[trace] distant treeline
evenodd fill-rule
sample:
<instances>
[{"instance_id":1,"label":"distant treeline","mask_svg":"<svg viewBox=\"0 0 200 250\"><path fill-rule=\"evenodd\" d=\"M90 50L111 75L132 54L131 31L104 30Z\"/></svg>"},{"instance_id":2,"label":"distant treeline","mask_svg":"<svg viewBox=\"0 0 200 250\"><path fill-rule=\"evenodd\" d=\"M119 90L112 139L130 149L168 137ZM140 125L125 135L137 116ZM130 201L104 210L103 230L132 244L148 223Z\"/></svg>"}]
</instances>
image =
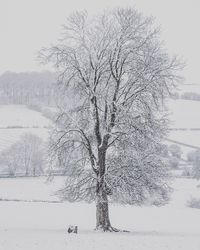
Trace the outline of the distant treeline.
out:
<instances>
[{"instance_id":1,"label":"distant treeline","mask_svg":"<svg viewBox=\"0 0 200 250\"><path fill-rule=\"evenodd\" d=\"M190 92L184 92L180 94L178 93L174 93L172 97L175 99L191 100L194 101L200 101L200 93Z\"/></svg>"},{"instance_id":2,"label":"distant treeline","mask_svg":"<svg viewBox=\"0 0 200 250\"><path fill-rule=\"evenodd\" d=\"M181 95L181 99L190 100L196 101L200 101L200 94L198 93L190 92L186 92Z\"/></svg>"},{"instance_id":3,"label":"distant treeline","mask_svg":"<svg viewBox=\"0 0 200 250\"><path fill-rule=\"evenodd\" d=\"M56 74L48 71L42 72L27 72L21 73L7 72L0 76L0 104L14 104L35 105L54 105L55 103L56 92L55 90Z\"/></svg>"}]
</instances>

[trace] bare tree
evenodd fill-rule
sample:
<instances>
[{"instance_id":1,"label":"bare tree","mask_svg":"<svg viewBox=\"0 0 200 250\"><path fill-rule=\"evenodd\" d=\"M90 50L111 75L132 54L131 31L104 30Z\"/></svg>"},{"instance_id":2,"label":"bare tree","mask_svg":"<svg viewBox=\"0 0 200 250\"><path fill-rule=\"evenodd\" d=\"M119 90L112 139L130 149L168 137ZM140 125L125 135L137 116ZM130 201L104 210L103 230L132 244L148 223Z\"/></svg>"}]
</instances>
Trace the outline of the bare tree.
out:
<instances>
[{"instance_id":1,"label":"bare tree","mask_svg":"<svg viewBox=\"0 0 200 250\"><path fill-rule=\"evenodd\" d=\"M21 157L19 153L20 151L20 146L19 148L17 144L15 144L10 147L11 148L4 150L5 151L1 152L0 157L1 165L1 169L5 169L9 176L15 176L17 172L22 171L20 161Z\"/></svg>"},{"instance_id":2,"label":"bare tree","mask_svg":"<svg viewBox=\"0 0 200 250\"><path fill-rule=\"evenodd\" d=\"M177 72L180 68L180 62L175 57L171 60L159 40L159 30L155 28L153 18L144 16L134 9L118 9L90 18L86 12L76 12L69 17L67 23L64 27L64 36L59 45L40 51L44 61L52 62L58 70L60 74L58 81L61 90L60 99L60 112L57 119L57 126L54 132L53 141L53 149L59 159L65 156L62 162L66 167L67 177L66 186L61 195L71 201L82 200L91 201L96 199L96 229L107 231L117 231L110 223L108 207L108 201L122 202L131 204L142 203L153 194L161 199L166 196L166 189L163 181L167 175L165 166L160 155L162 149L161 140L165 131L166 123L160 112L163 101L170 93L171 88L178 79Z\"/></svg>"},{"instance_id":3,"label":"bare tree","mask_svg":"<svg viewBox=\"0 0 200 250\"><path fill-rule=\"evenodd\" d=\"M44 167L45 163L44 158L45 158L44 151L44 144L42 140L37 136L30 133L28 133L23 135L20 139L9 148L2 152L0 156L1 160L1 164L8 168L9 174L10 175L12 176L19 175L31 176L40 175L44 172Z\"/></svg>"},{"instance_id":4,"label":"bare tree","mask_svg":"<svg viewBox=\"0 0 200 250\"><path fill-rule=\"evenodd\" d=\"M169 151L171 155L172 156L177 158L180 159L183 152L182 151L180 146L176 144L171 144L168 148Z\"/></svg>"},{"instance_id":5,"label":"bare tree","mask_svg":"<svg viewBox=\"0 0 200 250\"><path fill-rule=\"evenodd\" d=\"M200 179L200 150L195 150L197 151L192 151L187 154L187 158L190 163L191 165L192 163L192 173L191 171L190 175L198 180Z\"/></svg>"},{"instance_id":6,"label":"bare tree","mask_svg":"<svg viewBox=\"0 0 200 250\"><path fill-rule=\"evenodd\" d=\"M31 175L34 176L39 173L39 175L43 173L45 163L44 162L44 143L41 138L33 134L29 133L27 133L21 137L21 140L17 143L20 148L21 154L20 152L21 158L21 164L25 170L25 175L27 176Z\"/></svg>"}]
</instances>

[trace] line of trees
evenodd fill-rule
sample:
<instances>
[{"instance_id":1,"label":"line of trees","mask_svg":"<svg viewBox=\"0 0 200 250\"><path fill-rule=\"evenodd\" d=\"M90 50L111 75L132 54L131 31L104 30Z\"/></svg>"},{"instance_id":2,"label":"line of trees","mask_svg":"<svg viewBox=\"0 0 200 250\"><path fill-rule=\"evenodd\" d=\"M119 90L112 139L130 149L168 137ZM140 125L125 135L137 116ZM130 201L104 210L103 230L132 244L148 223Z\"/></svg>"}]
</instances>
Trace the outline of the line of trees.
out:
<instances>
[{"instance_id":1,"label":"line of trees","mask_svg":"<svg viewBox=\"0 0 200 250\"><path fill-rule=\"evenodd\" d=\"M56 94L55 87L56 75L51 72L46 71L44 72L27 72L21 73L7 72L0 76L0 104L14 104L35 105L55 105Z\"/></svg>"},{"instance_id":2,"label":"line of trees","mask_svg":"<svg viewBox=\"0 0 200 250\"><path fill-rule=\"evenodd\" d=\"M188 100L196 101L200 101L200 94L199 93L191 92L187 92L183 93L180 97L181 99Z\"/></svg>"}]
</instances>

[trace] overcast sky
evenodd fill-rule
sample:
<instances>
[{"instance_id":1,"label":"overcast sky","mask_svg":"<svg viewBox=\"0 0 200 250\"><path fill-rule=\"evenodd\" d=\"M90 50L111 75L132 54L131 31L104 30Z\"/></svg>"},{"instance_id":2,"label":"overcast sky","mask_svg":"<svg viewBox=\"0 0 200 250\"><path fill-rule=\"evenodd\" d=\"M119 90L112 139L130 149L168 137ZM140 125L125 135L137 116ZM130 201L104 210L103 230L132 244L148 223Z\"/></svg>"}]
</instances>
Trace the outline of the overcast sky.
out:
<instances>
[{"instance_id":1,"label":"overcast sky","mask_svg":"<svg viewBox=\"0 0 200 250\"><path fill-rule=\"evenodd\" d=\"M170 55L177 54L185 58L187 65L183 73L186 83L196 83L200 84L199 63L200 49L200 0L110 0L59 0L0 0L0 74L6 71L39 71L45 69L35 61L38 49L47 46L56 41L61 31L61 26L65 21L66 17L74 10L81 10L85 9L89 12L94 12L109 8L118 7L134 6L146 15L153 15L156 19L157 24L161 25L162 31L162 38L166 43Z\"/></svg>"}]
</instances>

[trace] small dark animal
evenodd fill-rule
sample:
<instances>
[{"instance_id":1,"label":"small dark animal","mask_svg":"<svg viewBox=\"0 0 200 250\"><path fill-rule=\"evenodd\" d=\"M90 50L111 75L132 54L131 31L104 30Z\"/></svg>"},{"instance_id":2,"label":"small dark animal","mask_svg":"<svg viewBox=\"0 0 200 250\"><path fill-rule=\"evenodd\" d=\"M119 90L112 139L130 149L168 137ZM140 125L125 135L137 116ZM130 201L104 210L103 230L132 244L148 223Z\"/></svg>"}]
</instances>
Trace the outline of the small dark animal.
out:
<instances>
[{"instance_id":1,"label":"small dark animal","mask_svg":"<svg viewBox=\"0 0 200 250\"><path fill-rule=\"evenodd\" d=\"M76 226L70 225L68 228L68 233L76 233L77 235L78 231L78 226Z\"/></svg>"}]
</instances>

